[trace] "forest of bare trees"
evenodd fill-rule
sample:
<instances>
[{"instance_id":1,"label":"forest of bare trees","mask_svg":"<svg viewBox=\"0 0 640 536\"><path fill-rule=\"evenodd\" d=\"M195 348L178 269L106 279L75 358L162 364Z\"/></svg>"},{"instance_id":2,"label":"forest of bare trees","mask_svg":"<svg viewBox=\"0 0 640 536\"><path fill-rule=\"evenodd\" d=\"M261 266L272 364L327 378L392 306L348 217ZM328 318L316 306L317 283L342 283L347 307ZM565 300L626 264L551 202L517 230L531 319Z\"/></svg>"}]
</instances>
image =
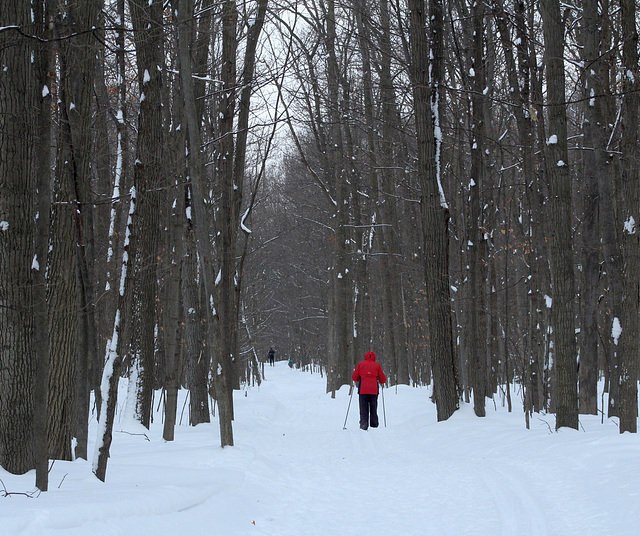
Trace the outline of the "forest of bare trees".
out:
<instances>
[{"instance_id":1,"label":"forest of bare trees","mask_svg":"<svg viewBox=\"0 0 640 536\"><path fill-rule=\"evenodd\" d=\"M527 427L534 411L555 413L557 427L579 428L579 413L616 417L621 432L637 432L639 253L638 34L635 1L487 0L215 0L32 0L0 3L0 466L17 475L36 468L36 486L46 491L48 460L94 457L95 476L105 480L120 382L128 381L127 411L149 428L154 403L164 409L164 439L174 440L179 389L189 390L188 424L219 420L221 447L233 445L233 391L262 381L262 365L271 346L278 357L323 373L330 394L349 383L352 369L368 349L377 352L392 384L431 385L439 421L448 419L462 403L471 403L478 418L484 416L488 399L524 406ZM95 453L88 452L88 425L93 417L100 421Z\"/></svg>"}]
</instances>

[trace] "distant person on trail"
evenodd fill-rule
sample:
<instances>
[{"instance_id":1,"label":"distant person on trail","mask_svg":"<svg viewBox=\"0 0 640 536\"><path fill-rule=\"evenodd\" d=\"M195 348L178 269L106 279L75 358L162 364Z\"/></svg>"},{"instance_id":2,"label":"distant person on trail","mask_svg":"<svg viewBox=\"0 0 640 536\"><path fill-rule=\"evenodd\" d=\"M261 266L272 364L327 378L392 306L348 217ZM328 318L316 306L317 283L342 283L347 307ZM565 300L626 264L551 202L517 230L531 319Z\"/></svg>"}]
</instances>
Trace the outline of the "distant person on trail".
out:
<instances>
[{"instance_id":1,"label":"distant person on trail","mask_svg":"<svg viewBox=\"0 0 640 536\"><path fill-rule=\"evenodd\" d=\"M387 379L379 363L376 362L376 354L370 351L365 354L364 360L358 363L352 375L352 380L358 384L359 401L360 411L360 429L367 430L369 425L373 428L378 427L379 423L377 412L378 386L386 383Z\"/></svg>"},{"instance_id":2,"label":"distant person on trail","mask_svg":"<svg viewBox=\"0 0 640 536\"><path fill-rule=\"evenodd\" d=\"M272 367L274 365L275 355L273 348L270 348L269 352L268 353L269 363Z\"/></svg>"}]
</instances>

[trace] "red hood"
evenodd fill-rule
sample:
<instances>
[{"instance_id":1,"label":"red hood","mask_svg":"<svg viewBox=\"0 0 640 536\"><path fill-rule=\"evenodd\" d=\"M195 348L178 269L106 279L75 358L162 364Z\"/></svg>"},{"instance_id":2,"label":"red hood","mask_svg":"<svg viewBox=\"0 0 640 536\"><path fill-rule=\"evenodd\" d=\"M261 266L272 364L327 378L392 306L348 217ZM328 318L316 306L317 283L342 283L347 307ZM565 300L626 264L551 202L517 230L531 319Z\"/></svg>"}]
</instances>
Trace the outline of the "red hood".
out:
<instances>
[{"instance_id":1,"label":"red hood","mask_svg":"<svg viewBox=\"0 0 640 536\"><path fill-rule=\"evenodd\" d=\"M374 352L370 351L365 354L365 360L376 361L376 355Z\"/></svg>"}]
</instances>

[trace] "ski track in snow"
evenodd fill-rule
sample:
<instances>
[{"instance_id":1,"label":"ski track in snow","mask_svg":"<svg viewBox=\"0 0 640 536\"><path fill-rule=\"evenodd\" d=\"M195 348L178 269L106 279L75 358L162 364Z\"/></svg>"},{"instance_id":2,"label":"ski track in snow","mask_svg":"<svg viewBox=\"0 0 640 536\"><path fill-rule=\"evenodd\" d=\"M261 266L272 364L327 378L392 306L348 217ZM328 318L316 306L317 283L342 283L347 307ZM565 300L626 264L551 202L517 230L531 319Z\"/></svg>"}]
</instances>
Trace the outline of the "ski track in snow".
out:
<instances>
[{"instance_id":1,"label":"ski track in snow","mask_svg":"<svg viewBox=\"0 0 640 536\"><path fill-rule=\"evenodd\" d=\"M382 398L379 402L380 428L363 431L358 428L358 394L353 394L346 430L342 429L349 401L348 387L343 387L333 400L325 391L325 379L319 375L289 369L284 361L266 369L263 385L236 392L235 447L220 449L217 419L209 425L177 427L175 442L163 442L160 414L145 437L117 432L121 430L140 434L139 425L116 424L106 484L96 480L87 461L55 462L50 474L50 491L35 498L14 495L0 499L0 536L76 536L181 534L228 536L326 536L332 534L343 536L581 536L611 534L627 536L639 534L636 509L640 501L640 442L636 434L619 435L611 421L601 424L598 417L581 417L582 430L553 432L553 416L533 416L531 430L526 430L521 412L487 406L487 417L478 419L466 404L446 422L437 423L429 389L400 386L385 390L386 428L384 422ZM0 469L0 478L9 491L32 491L34 475L13 476Z\"/></svg>"}]
</instances>

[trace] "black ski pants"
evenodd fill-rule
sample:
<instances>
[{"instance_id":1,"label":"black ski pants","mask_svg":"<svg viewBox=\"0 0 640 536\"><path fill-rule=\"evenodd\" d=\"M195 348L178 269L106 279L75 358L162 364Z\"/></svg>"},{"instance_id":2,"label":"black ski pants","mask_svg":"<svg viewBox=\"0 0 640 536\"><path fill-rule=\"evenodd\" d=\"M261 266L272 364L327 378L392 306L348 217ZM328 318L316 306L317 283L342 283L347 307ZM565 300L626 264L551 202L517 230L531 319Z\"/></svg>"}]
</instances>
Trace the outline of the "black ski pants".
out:
<instances>
[{"instance_id":1,"label":"black ski pants","mask_svg":"<svg viewBox=\"0 0 640 536\"><path fill-rule=\"evenodd\" d=\"M378 395L376 394L359 394L360 418L360 428L366 430L369 425L373 428L378 427L379 423L377 411Z\"/></svg>"}]
</instances>

